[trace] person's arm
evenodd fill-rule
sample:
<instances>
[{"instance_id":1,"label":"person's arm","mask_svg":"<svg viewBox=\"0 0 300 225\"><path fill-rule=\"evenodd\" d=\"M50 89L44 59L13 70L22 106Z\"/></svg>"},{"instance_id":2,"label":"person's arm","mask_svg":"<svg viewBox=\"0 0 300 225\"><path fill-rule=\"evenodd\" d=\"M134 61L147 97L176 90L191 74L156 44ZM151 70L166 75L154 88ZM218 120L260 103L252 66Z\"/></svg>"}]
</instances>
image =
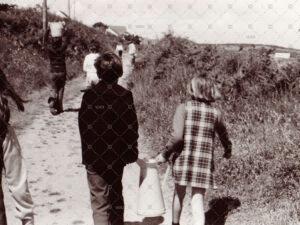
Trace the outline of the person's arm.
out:
<instances>
[{"instance_id":1,"label":"person's arm","mask_svg":"<svg viewBox=\"0 0 300 225\"><path fill-rule=\"evenodd\" d=\"M84 139L84 135L88 130L88 125L87 121L88 113L85 112L88 110L88 106L87 97L88 92L86 92L83 96L81 106L79 110L78 117L79 133L80 133L82 149L84 153L87 150L88 146L87 142Z\"/></svg>"},{"instance_id":2,"label":"person's arm","mask_svg":"<svg viewBox=\"0 0 300 225\"><path fill-rule=\"evenodd\" d=\"M167 144L165 148L162 152L161 155L165 160L169 160L170 156L174 153L180 153L182 150L184 141L183 140L184 135L185 115L185 106L184 104L180 104L177 108L173 119L173 130L172 135Z\"/></svg>"},{"instance_id":3,"label":"person's arm","mask_svg":"<svg viewBox=\"0 0 300 225\"><path fill-rule=\"evenodd\" d=\"M128 127L128 129L126 133L126 139L128 146L128 147L122 158L126 163L126 164L135 162L138 158L138 137L139 139L138 129L139 125L138 124L138 120L134 104L133 97L131 92L129 92L129 93L126 97L125 101L127 102L128 108L128 113L126 113L126 119Z\"/></svg>"},{"instance_id":4,"label":"person's arm","mask_svg":"<svg viewBox=\"0 0 300 225\"><path fill-rule=\"evenodd\" d=\"M218 117L216 123L216 131L218 135L223 147L224 147L224 157L228 159L229 158L231 157L232 148L232 144L229 138L228 134L223 117L222 113L219 110L218 112Z\"/></svg>"},{"instance_id":5,"label":"person's arm","mask_svg":"<svg viewBox=\"0 0 300 225\"><path fill-rule=\"evenodd\" d=\"M70 43L72 34L71 30L66 29L64 32L63 37L64 35L63 42L61 47L61 51L66 51L67 48Z\"/></svg>"}]
</instances>

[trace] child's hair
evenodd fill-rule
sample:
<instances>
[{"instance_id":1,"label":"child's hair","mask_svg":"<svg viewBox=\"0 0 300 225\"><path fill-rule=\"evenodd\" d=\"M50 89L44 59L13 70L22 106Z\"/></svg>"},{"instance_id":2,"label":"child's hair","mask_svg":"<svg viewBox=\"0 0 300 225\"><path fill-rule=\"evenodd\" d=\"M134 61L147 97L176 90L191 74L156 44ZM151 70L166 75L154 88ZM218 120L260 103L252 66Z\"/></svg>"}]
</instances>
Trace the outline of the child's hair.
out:
<instances>
[{"instance_id":1,"label":"child's hair","mask_svg":"<svg viewBox=\"0 0 300 225\"><path fill-rule=\"evenodd\" d=\"M192 78L191 82L188 84L187 89L188 93L193 97L197 99L201 99L208 102L213 102L221 97L220 93L217 88L215 84L209 79L204 76L197 76L193 78Z\"/></svg>"},{"instance_id":2,"label":"child's hair","mask_svg":"<svg viewBox=\"0 0 300 225\"><path fill-rule=\"evenodd\" d=\"M117 81L119 77L121 77L123 73L122 62L121 60L115 53L111 52L105 52L105 53L97 58L95 63L95 67L97 71L98 77L104 81L111 83Z\"/></svg>"}]
</instances>

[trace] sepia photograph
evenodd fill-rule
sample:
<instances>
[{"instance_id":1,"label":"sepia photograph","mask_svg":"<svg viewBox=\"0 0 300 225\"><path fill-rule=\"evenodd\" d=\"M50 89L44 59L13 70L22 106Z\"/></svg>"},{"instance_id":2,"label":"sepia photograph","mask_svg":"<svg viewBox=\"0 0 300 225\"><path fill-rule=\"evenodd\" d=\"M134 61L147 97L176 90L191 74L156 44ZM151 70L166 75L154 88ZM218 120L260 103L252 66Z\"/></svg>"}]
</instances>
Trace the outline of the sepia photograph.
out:
<instances>
[{"instance_id":1,"label":"sepia photograph","mask_svg":"<svg viewBox=\"0 0 300 225\"><path fill-rule=\"evenodd\" d=\"M68 0L0 0L0 170L0 225L300 225L300 0Z\"/></svg>"}]
</instances>

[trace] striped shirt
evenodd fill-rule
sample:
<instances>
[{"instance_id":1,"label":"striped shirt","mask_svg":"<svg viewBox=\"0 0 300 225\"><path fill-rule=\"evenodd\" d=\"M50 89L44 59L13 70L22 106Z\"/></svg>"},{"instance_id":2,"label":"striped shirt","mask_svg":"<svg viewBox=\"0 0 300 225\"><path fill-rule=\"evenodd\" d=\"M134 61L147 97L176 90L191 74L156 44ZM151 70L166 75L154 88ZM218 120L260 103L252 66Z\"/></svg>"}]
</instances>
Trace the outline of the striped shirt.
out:
<instances>
[{"instance_id":1,"label":"striped shirt","mask_svg":"<svg viewBox=\"0 0 300 225\"><path fill-rule=\"evenodd\" d=\"M56 48L53 46L49 46L48 49L48 54L50 61L50 72L55 73L67 72L66 71L66 62L65 64L66 52L67 44L64 44L60 47Z\"/></svg>"}]
</instances>

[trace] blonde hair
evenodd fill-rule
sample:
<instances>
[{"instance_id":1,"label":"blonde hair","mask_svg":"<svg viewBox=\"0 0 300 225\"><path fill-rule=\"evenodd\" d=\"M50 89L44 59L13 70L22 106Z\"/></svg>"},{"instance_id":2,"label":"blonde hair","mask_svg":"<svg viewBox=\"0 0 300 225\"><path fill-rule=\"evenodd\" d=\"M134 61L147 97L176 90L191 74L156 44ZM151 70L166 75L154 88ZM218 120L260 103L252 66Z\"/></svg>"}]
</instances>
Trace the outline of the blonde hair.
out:
<instances>
[{"instance_id":1,"label":"blonde hair","mask_svg":"<svg viewBox=\"0 0 300 225\"><path fill-rule=\"evenodd\" d=\"M221 96L220 92L215 84L210 80L204 77L194 77L188 85L187 88L188 93L192 96L197 99L201 99L208 102L213 102L216 100L221 98Z\"/></svg>"}]
</instances>

